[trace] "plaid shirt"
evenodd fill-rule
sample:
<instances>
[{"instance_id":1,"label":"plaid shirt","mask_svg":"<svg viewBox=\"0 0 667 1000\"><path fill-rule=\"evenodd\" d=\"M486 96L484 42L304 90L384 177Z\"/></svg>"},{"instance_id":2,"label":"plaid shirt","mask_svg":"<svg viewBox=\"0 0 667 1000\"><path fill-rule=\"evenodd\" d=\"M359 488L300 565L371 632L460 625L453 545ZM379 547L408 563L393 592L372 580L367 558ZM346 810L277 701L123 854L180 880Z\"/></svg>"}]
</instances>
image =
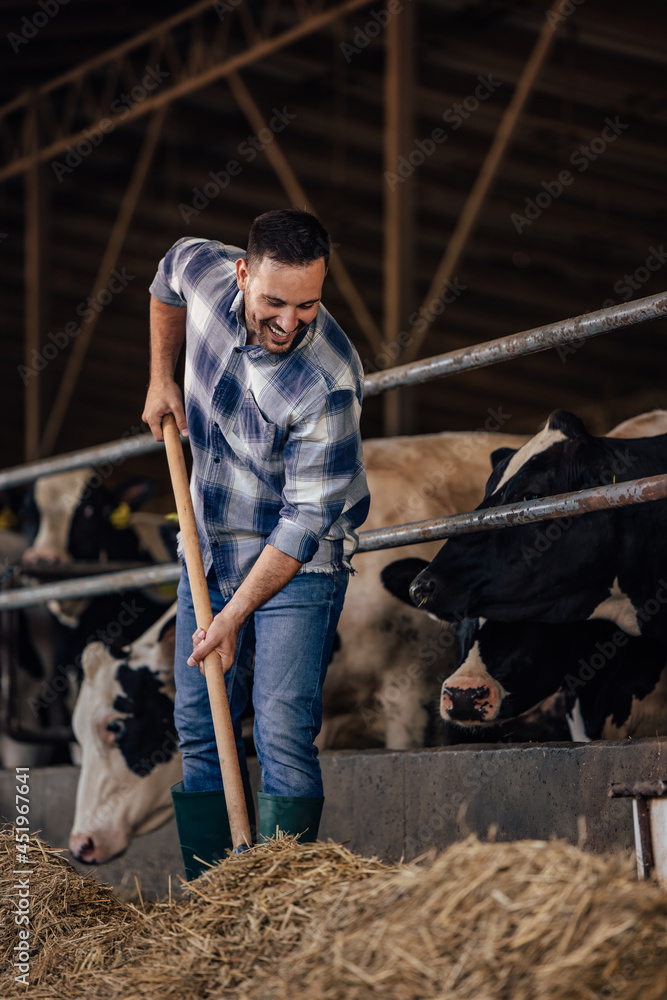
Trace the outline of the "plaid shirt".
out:
<instances>
[{"instance_id":1,"label":"plaid shirt","mask_svg":"<svg viewBox=\"0 0 667 1000\"><path fill-rule=\"evenodd\" d=\"M370 499L365 476L359 427L363 373L357 351L321 303L314 321L299 335L285 355L273 355L259 346L247 346L243 293L237 287L235 261L246 253L238 248L196 238L182 238L165 254L150 289L152 296L169 305L187 307L185 389L185 408L193 459L191 490L206 572L213 564L223 596L231 596L250 570L267 542L305 564L300 571L330 572L346 566L358 545L356 530L367 517Z\"/></svg>"}]
</instances>

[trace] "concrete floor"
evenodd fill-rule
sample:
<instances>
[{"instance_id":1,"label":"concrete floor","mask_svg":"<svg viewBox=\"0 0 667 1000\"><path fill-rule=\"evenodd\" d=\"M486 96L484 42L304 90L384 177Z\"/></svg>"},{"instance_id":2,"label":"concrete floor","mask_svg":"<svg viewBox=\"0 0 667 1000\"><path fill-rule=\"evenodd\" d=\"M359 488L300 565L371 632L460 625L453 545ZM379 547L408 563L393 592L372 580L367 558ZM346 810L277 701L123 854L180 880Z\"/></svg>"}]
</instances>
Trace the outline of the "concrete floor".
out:
<instances>
[{"instance_id":1,"label":"concrete floor","mask_svg":"<svg viewBox=\"0 0 667 1000\"><path fill-rule=\"evenodd\" d=\"M321 754L326 800L319 837L344 842L355 851L388 859L413 858L431 847L442 849L472 832L485 839L493 826L497 840L562 838L577 844L585 834L585 847L597 852L632 849L634 843L630 800L609 800L608 787L611 781L667 778L667 740L644 739L586 744L471 745L409 751L334 751ZM167 894L170 873L174 892L178 890L182 866L175 825L172 820L156 831L135 840L123 856L95 869L76 863L66 850L63 856L76 868L122 891L134 891L136 874L146 899ZM31 828L54 847L67 847L79 770L71 765L31 770ZM0 770L0 819L12 821L14 817L14 772ZM251 775L256 788L258 777L256 765Z\"/></svg>"}]
</instances>

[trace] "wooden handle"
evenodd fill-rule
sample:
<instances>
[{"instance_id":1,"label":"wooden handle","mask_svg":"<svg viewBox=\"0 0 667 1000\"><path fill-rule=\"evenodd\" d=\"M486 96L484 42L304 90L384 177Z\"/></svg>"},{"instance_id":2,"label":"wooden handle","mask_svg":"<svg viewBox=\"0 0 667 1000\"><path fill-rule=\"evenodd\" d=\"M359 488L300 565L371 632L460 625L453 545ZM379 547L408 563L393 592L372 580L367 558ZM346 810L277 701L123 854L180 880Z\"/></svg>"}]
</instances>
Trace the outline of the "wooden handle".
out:
<instances>
[{"instance_id":1,"label":"wooden handle","mask_svg":"<svg viewBox=\"0 0 667 1000\"><path fill-rule=\"evenodd\" d=\"M232 840L235 849L252 844L248 815L220 656L213 650L203 661L221 771ZM162 425L171 480L178 514L186 565L192 594L197 626L208 631L213 619L212 611L190 491L188 477L179 433L173 413L163 417Z\"/></svg>"}]
</instances>

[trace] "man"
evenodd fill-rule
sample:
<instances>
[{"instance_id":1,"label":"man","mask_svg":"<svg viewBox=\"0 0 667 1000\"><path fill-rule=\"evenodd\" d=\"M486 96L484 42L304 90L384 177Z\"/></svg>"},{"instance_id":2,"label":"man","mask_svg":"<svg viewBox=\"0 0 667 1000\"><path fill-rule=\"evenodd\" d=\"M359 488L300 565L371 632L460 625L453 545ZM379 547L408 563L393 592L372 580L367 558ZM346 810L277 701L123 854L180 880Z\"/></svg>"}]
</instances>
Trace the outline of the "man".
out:
<instances>
[{"instance_id":1,"label":"man","mask_svg":"<svg viewBox=\"0 0 667 1000\"><path fill-rule=\"evenodd\" d=\"M315 739L321 725L321 692L348 580L350 559L358 544L356 530L367 517L369 503L359 431L363 370L353 345L320 302L330 247L329 234L311 214L296 210L280 210L260 215L252 224L247 250L191 237L179 240L162 260L151 288L151 376L143 418L160 441L162 415L172 411L181 433L189 433L193 458L191 489L214 616L207 634L197 631L186 568L178 589L175 719L183 758L183 784L171 790L188 879L205 869L193 856L209 861L223 857L231 842L205 679L195 668L213 648L221 657L247 800L251 803L239 719L248 699L250 667L254 650L254 734L262 780L259 802L259 836L275 835L276 829L315 840L324 799ZM186 342L185 407L173 373L184 338Z\"/></svg>"}]
</instances>

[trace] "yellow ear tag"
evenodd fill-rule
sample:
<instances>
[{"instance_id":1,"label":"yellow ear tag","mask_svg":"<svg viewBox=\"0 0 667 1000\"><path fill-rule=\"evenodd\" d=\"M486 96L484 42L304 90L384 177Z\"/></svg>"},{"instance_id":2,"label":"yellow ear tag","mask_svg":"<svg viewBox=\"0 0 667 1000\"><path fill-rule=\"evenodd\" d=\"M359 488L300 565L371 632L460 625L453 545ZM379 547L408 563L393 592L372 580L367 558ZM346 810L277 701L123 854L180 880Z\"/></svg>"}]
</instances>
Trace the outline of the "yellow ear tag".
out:
<instances>
[{"instance_id":1,"label":"yellow ear tag","mask_svg":"<svg viewBox=\"0 0 667 1000\"><path fill-rule=\"evenodd\" d=\"M125 502L121 502L109 515L109 520L113 527L118 530L122 530L126 529L131 525L132 513L130 506Z\"/></svg>"},{"instance_id":2,"label":"yellow ear tag","mask_svg":"<svg viewBox=\"0 0 667 1000\"><path fill-rule=\"evenodd\" d=\"M0 511L0 530L11 530L17 528L19 525L19 521L16 515L8 505L5 505Z\"/></svg>"},{"instance_id":3,"label":"yellow ear tag","mask_svg":"<svg viewBox=\"0 0 667 1000\"><path fill-rule=\"evenodd\" d=\"M163 517L167 521L178 525L179 521L178 512L170 512Z\"/></svg>"}]
</instances>

